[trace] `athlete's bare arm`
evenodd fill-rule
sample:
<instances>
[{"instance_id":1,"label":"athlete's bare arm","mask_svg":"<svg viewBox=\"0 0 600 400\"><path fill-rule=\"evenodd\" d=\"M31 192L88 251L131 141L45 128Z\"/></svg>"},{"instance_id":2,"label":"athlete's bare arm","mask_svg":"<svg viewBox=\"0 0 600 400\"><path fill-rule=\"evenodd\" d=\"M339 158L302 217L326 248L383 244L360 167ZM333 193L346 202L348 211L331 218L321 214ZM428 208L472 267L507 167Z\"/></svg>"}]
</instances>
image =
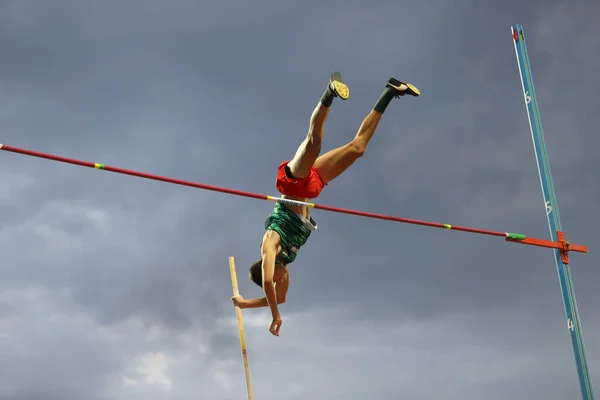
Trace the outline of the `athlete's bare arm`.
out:
<instances>
[{"instance_id":1,"label":"athlete's bare arm","mask_svg":"<svg viewBox=\"0 0 600 400\"><path fill-rule=\"evenodd\" d=\"M274 277L276 254L277 256L276 245L278 241L273 235L266 234L264 237L261 249L262 257L262 278L263 290L271 308L271 310L274 316L278 313L276 298ZM272 230L267 233L273 232Z\"/></svg>"},{"instance_id":2,"label":"athlete's bare arm","mask_svg":"<svg viewBox=\"0 0 600 400\"><path fill-rule=\"evenodd\" d=\"M241 296L234 296L232 299L234 306L238 306L243 309L250 308L257 308L270 306L269 305L266 297L255 298L246 300ZM280 282L276 282L275 287L277 302L279 304L285 303L287 294L289 287L289 275L285 274Z\"/></svg>"},{"instance_id":3,"label":"athlete's bare arm","mask_svg":"<svg viewBox=\"0 0 600 400\"><path fill-rule=\"evenodd\" d=\"M263 290L271 311L272 317L272 321L270 331L273 335L278 336L282 322L278 307L277 298L275 287L274 275L275 271L275 262L278 248L280 247L280 239L279 234L273 231L268 231L264 236L261 251L262 249L262 282Z\"/></svg>"}]
</instances>

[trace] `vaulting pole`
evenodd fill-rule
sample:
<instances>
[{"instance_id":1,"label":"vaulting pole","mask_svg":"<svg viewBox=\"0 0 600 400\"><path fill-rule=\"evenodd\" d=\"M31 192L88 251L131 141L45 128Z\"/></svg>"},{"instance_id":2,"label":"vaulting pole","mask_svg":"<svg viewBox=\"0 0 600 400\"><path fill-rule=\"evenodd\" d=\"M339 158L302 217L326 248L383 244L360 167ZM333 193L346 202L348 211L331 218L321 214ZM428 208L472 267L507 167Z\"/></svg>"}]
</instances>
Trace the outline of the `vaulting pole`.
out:
<instances>
[{"instance_id":1,"label":"vaulting pole","mask_svg":"<svg viewBox=\"0 0 600 400\"><path fill-rule=\"evenodd\" d=\"M240 339L240 343L242 356L244 367L246 383L247 388L248 400L253 400L252 388L250 376L249 367L244 329L242 317L242 311L237 305L235 308ZM237 276L235 266L234 257L229 257L229 262L232 286L233 290L233 295L238 297L239 293L237 280Z\"/></svg>"}]
</instances>

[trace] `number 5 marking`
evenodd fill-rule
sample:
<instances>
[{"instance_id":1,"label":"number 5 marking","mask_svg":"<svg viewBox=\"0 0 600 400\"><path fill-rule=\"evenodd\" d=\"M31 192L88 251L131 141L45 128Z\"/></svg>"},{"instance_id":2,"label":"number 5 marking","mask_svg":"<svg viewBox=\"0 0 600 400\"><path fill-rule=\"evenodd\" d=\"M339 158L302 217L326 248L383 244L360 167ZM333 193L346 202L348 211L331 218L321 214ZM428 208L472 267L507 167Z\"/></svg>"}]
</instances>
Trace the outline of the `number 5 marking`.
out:
<instances>
[{"instance_id":1,"label":"number 5 marking","mask_svg":"<svg viewBox=\"0 0 600 400\"><path fill-rule=\"evenodd\" d=\"M546 211L548 216L552 211L552 208L550 204L550 201L546 201Z\"/></svg>"},{"instance_id":2,"label":"number 5 marking","mask_svg":"<svg viewBox=\"0 0 600 400\"><path fill-rule=\"evenodd\" d=\"M529 104L531 102L531 98L528 91L526 91L525 94L525 100L526 104Z\"/></svg>"},{"instance_id":3,"label":"number 5 marking","mask_svg":"<svg viewBox=\"0 0 600 400\"><path fill-rule=\"evenodd\" d=\"M574 331L574 326L575 328L573 321L569 318L568 317L567 325L568 329L572 331Z\"/></svg>"}]
</instances>

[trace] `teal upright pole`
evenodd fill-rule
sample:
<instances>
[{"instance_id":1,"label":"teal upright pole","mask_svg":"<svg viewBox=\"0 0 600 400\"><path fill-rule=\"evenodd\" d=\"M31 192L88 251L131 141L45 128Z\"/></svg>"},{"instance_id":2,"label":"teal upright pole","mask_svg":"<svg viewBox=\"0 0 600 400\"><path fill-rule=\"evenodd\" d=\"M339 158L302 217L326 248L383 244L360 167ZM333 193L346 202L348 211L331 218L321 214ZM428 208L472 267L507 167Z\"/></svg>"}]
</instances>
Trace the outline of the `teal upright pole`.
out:
<instances>
[{"instance_id":1,"label":"teal upright pole","mask_svg":"<svg viewBox=\"0 0 600 400\"><path fill-rule=\"evenodd\" d=\"M552 241L559 241L564 240L556 197L540 117L526 44L522 26L515 24L512 28L513 38L529 121L531 134L534 147L545 205L548 224ZM592 384L588 366L580 320L569 265L568 257L558 249L553 249L562 295L566 317L567 326L571 339L579 380L582 398L584 400L593 400L594 396Z\"/></svg>"}]
</instances>

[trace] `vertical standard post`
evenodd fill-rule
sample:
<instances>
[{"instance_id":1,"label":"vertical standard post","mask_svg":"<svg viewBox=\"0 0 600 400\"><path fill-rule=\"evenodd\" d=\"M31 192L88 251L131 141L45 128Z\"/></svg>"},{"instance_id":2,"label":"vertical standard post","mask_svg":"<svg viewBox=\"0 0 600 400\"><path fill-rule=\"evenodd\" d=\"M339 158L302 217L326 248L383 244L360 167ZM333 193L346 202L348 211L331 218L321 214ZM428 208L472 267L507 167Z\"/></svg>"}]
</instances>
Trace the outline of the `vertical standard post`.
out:
<instances>
[{"instance_id":1,"label":"vertical standard post","mask_svg":"<svg viewBox=\"0 0 600 400\"><path fill-rule=\"evenodd\" d=\"M242 313L240 308L236 306L236 312L238 327L240 338L240 343L242 355L244 366L247 390L248 396L248 400L253 400L252 389L249 370L249 365L248 361L245 336L242 317ZM238 296L239 292L237 280L237 276L235 266L234 257L229 257L229 262L233 293L234 296Z\"/></svg>"},{"instance_id":2,"label":"vertical standard post","mask_svg":"<svg viewBox=\"0 0 600 400\"><path fill-rule=\"evenodd\" d=\"M558 207L547 153L546 149L540 117L525 39L522 26L513 24L512 29L513 38L529 121L531 133L545 205L548 224L552 241L559 241L559 234L562 230ZM559 249L553 249L562 294L568 329L572 344L579 380L581 393L583 400L594 400L594 395L587 360L573 284L568 263L563 258Z\"/></svg>"}]
</instances>

